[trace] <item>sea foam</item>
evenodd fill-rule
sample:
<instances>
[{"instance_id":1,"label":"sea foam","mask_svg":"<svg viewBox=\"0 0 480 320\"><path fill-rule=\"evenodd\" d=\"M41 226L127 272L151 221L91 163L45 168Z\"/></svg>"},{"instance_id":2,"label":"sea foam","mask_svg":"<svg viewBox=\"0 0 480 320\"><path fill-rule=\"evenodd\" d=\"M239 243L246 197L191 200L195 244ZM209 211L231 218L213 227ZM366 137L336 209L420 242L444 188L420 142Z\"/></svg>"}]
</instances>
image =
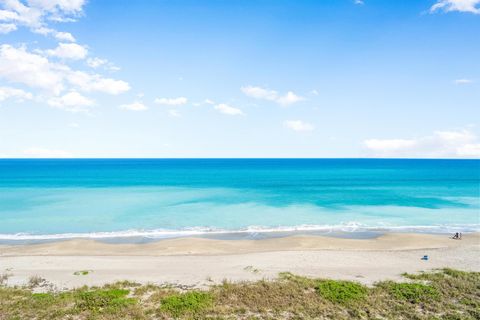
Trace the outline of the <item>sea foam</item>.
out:
<instances>
[{"instance_id":1,"label":"sea foam","mask_svg":"<svg viewBox=\"0 0 480 320\"><path fill-rule=\"evenodd\" d=\"M159 239L211 235L234 234L258 234L281 233L288 235L288 233L297 234L313 232L317 232L326 234L336 232L375 232L386 233L390 232L417 233L438 233L440 234L458 232L480 232L480 224L459 225L417 226L366 226L355 222L339 225L309 225L287 226L272 227L252 226L246 228L235 230L220 229L203 227L186 228L181 230L167 230L163 229L145 230L130 230L106 232L76 233L38 234L21 233L9 234L0 234L0 240L51 240L74 239L103 239L126 238L138 238Z\"/></svg>"}]
</instances>

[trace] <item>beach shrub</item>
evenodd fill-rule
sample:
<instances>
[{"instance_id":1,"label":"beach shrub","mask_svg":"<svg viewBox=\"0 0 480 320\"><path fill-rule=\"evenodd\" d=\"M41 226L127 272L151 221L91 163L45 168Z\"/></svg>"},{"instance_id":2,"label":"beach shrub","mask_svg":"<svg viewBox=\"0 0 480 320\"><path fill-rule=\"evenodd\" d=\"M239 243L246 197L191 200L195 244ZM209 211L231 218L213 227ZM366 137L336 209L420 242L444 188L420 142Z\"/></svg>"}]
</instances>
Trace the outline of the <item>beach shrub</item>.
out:
<instances>
[{"instance_id":1,"label":"beach shrub","mask_svg":"<svg viewBox=\"0 0 480 320\"><path fill-rule=\"evenodd\" d=\"M324 298L332 302L337 303L346 303L360 300L365 298L367 293L367 288L360 284L355 282L348 281L326 280L318 280L315 287L316 291Z\"/></svg>"},{"instance_id":2,"label":"beach shrub","mask_svg":"<svg viewBox=\"0 0 480 320\"><path fill-rule=\"evenodd\" d=\"M81 271L77 271L72 274L79 276L77 275L87 275L91 272L87 270L79 270Z\"/></svg>"},{"instance_id":3,"label":"beach shrub","mask_svg":"<svg viewBox=\"0 0 480 320\"><path fill-rule=\"evenodd\" d=\"M47 301L55 299L52 293L34 293L33 292L32 297L34 300L43 301Z\"/></svg>"},{"instance_id":4,"label":"beach shrub","mask_svg":"<svg viewBox=\"0 0 480 320\"><path fill-rule=\"evenodd\" d=\"M387 285L388 289L392 295L399 299L405 300L411 303L415 303L422 302L438 298L439 294L435 288L431 286L419 283L400 283L389 282Z\"/></svg>"},{"instance_id":5,"label":"beach shrub","mask_svg":"<svg viewBox=\"0 0 480 320\"><path fill-rule=\"evenodd\" d=\"M464 314L458 313L450 313L443 315L441 318L441 320L463 320L468 319ZM474 318L477 319L479 318Z\"/></svg>"},{"instance_id":6,"label":"beach shrub","mask_svg":"<svg viewBox=\"0 0 480 320\"><path fill-rule=\"evenodd\" d=\"M120 319L144 320L153 319L392 319L470 320L480 319L480 273L451 270L446 269L409 275L415 282L399 283L388 281L378 282L371 289L354 282L317 279L300 276L289 273L282 273L279 279L250 282L225 282L221 285L215 285L204 291L175 287L171 285L141 284L125 281L109 284L102 287L85 287L74 290L57 291L48 286L42 288L43 293L36 293L27 285L22 287L0 286L0 319L74 319L78 320L97 319L107 320Z\"/></svg>"},{"instance_id":7,"label":"beach shrub","mask_svg":"<svg viewBox=\"0 0 480 320\"><path fill-rule=\"evenodd\" d=\"M283 272L278 274L280 279L288 281L293 282L305 288L308 288L316 285L317 280L311 278L295 275L289 272Z\"/></svg>"},{"instance_id":8,"label":"beach shrub","mask_svg":"<svg viewBox=\"0 0 480 320\"><path fill-rule=\"evenodd\" d=\"M77 296L76 307L81 310L90 310L99 311L105 309L118 309L123 308L136 303L136 299L132 298L128 298L129 290L123 289L97 289L99 290L87 291L80 291Z\"/></svg>"},{"instance_id":9,"label":"beach shrub","mask_svg":"<svg viewBox=\"0 0 480 320\"><path fill-rule=\"evenodd\" d=\"M206 292L195 291L191 291L191 292L175 294L166 297L161 300L161 305L160 309L170 314L175 317L178 317L185 314L194 314L207 308L211 306L213 302L213 298L211 294Z\"/></svg>"},{"instance_id":10,"label":"beach shrub","mask_svg":"<svg viewBox=\"0 0 480 320\"><path fill-rule=\"evenodd\" d=\"M454 278L455 280L454 282L458 282L457 280L462 280L470 282L472 279L477 278L476 280L480 279L480 272L469 272L447 268L443 268L433 272L421 272L417 274L412 274L404 273L403 276L409 279L414 280L422 280L436 282L445 280L445 278Z\"/></svg>"},{"instance_id":11,"label":"beach shrub","mask_svg":"<svg viewBox=\"0 0 480 320\"><path fill-rule=\"evenodd\" d=\"M476 274L463 271L451 269L449 268L445 268L441 271L446 275L454 278L463 279L468 279L472 274ZM477 273L476 273L477 275L479 274Z\"/></svg>"}]
</instances>

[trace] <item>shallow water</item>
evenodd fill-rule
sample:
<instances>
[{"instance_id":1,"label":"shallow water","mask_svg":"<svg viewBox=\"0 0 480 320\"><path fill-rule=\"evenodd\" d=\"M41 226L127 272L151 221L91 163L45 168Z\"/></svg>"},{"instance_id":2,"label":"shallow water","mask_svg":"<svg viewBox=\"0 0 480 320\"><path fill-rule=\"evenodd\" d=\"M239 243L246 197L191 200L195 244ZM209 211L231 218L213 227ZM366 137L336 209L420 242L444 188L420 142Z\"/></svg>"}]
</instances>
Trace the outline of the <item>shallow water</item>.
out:
<instances>
[{"instance_id":1,"label":"shallow water","mask_svg":"<svg viewBox=\"0 0 480 320\"><path fill-rule=\"evenodd\" d=\"M282 232L362 232L404 231L427 232L480 231L480 160L319 159L132 159L76 160L0 160L0 240L37 240L88 237L106 239L114 237L157 238L198 235L225 237L231 233L249 236Z\"/></svg>"}]
</instances>

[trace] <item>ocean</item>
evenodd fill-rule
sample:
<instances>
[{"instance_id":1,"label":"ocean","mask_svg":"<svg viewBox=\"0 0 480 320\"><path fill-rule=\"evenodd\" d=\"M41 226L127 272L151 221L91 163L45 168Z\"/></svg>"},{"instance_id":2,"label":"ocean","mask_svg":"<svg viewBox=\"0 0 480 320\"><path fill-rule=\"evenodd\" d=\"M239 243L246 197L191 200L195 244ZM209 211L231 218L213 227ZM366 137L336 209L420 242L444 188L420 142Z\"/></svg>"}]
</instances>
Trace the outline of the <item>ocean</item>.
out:
<instances>
[{"instance_id":1,"label":"ocean","mask_svg":"<svg viewBox=\"0 0 480 320\"><path fill-rule=\"evenodd\" d=\"M2 159L0 163L0 241L14 241L83 238L111 239L131 237L153 239L195 235L236 234L254 235L281 232L389 232L422 232L435 233L480 231L480 160L338 159L37 159Z\"/></svg>"}]
</instances>

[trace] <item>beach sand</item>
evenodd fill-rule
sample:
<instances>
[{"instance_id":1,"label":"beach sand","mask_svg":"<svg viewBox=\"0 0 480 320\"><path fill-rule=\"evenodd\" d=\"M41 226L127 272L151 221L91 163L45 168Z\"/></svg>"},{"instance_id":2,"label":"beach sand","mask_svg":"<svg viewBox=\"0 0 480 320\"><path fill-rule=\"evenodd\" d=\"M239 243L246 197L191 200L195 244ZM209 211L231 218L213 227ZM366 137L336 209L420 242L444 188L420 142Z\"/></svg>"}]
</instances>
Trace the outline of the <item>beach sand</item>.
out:
<instances>
[{"instance_id":1,"label":"beach sand","mask_svg":"<svg viewBox=\"0 0 480 320\"><path fill-rule=\"evenodd\" d=\"M314 277L353 280L368 284L387 279L398 280L403 272L411 273L446 267L469 271L480 271L480 233L466 234L462 240L451 240L448 235L402 234L388 233L373 239L349 239L319 236L295 236L257 240L216 240L201 238L184 238L165 240L144 244L111 244L88 240L72 240L42 244L26 245L0 245L0 274L9 274L8 285L24 285L31 276L40 276L59 289L79 287L85 285L101 285L123 280L148 283L203 287L220 282L225 279L233 281L249 281L276 278L279 272L291 272L295 274ZM88 275L73 275L77 271L89 270ZM420 259L425 255L430 256L427 261Z\"/></svg>"}]
</instances>

